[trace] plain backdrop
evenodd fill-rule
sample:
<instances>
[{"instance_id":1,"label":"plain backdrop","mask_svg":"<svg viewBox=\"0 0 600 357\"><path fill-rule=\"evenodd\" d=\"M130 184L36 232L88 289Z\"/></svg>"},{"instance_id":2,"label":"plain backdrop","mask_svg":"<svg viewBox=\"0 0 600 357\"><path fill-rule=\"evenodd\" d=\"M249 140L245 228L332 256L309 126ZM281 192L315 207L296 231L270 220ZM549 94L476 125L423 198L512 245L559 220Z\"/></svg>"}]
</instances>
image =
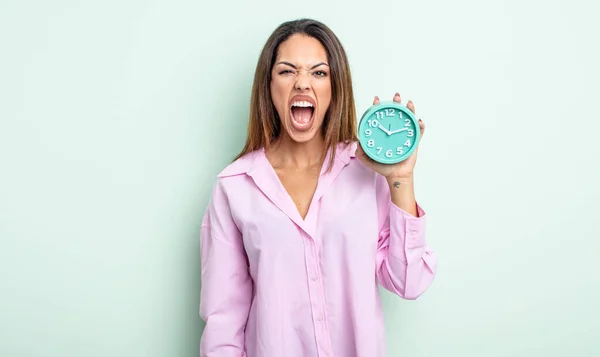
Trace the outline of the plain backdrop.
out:
<instances>
[{"instance_id":1,"label":"plain backdrop","mask_svg":"<svg viewBox=\"0 0 600 357\"><path fill-rule=\"evenodd\" d=\"M439 272L431 288L417 301L406 301L383 292L390 356L415 357L600 356L600 305L600 166L598 97L600 93L598 4L592 1L473 1L247 1L135 0L83 1L1 0L0 5L0 357L174 357L197 356L202 327L198 312L200 282L199 259L199 224L216 175L241 149L246 133L250 91L256 61L267 36L283 21L309 16L327 23L339 36L349 55L359 116L370 106L374 94L390 101L396 91L413 102L427 127L417 166L417 198L428 214L428 240L439 256Z\"/></svg>"}]
</instances>

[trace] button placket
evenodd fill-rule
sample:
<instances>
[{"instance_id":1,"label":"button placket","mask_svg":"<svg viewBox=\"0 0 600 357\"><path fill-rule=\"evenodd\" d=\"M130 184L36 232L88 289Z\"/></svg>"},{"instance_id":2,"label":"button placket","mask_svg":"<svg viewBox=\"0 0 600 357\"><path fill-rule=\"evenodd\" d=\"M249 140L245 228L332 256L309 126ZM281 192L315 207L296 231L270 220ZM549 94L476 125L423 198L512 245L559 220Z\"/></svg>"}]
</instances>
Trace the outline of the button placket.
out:
<instances>
[{"instance_id":1,"label":"button placket","mask_svg":"<svg viewBox=\"0 0 600 357\"><path fill-rule=\"evenodd\" d=\"M328 331L326 324L325 311L325 303L322 290L320 278L319 260L314 240L306 235L305 248L305 255L307 270L307 276L310 280L308 286L309 290L309 294L313 316L315 334L316 346L321 357L330 356L330 345Z\"/></svg>"}]
</instances>

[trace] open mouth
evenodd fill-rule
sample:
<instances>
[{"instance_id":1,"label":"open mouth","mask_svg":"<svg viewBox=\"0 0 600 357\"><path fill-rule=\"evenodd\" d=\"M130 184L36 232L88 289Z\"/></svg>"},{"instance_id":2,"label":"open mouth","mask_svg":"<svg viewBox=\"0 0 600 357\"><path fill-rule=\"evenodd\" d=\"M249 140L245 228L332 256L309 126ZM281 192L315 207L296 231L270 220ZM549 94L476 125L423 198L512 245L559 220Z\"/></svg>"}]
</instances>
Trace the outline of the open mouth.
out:
<instances>
[{"instance_id":1,"label":"open mouth","mask_svg":"<svg viewBox=\"0 0 600 357\"><path fill-rule=\"evenodd\" d=\"M292 102L291 111L291 116L293 127L297 130L306 130L310 128L313 121L315 109L314 105L311 101L303 100L296 100Z\"/></svg>"}]
</instances>

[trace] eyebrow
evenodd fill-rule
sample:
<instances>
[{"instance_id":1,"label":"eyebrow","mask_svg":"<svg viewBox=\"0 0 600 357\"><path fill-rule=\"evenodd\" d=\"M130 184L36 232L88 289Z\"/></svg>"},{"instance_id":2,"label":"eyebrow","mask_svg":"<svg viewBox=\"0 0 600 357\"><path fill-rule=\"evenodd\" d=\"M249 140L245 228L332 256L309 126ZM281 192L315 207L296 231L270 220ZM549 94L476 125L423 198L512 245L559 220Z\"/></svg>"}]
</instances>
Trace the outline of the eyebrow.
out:
<instances>
[{"instance_id":1,"label":"eyebrow","mask_svg":"<svg viewBox=\"0 0 600 357\"><path fill-rule=\"evenodd\" d=\"M278 65L281 64L289 66L295 69L297 69L297 66L289 62L285 61L281 61L277 63ZM320 62L320 63L314 65L310 68L311 70L316 68L322 65L329 66L328 64L324 62Z\"/></svg>"}]
</instances>

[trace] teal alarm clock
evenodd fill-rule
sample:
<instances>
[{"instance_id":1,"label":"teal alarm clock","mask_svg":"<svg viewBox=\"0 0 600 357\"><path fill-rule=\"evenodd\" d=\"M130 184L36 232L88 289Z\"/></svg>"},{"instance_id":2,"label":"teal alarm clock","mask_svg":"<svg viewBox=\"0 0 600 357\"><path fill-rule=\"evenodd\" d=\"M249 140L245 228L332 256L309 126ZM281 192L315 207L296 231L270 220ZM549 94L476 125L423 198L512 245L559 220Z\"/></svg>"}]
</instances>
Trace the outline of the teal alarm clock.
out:
<instances>
[{"instance_id":1,"label":"teal alarm clock","mask_svg":"<svg viewBox=\"0 0 600 357\"><path fill-rule=\"evenodd\" d=\"M405 160L410 157L417 147L420 137L420 131L418 121L410 109L399 103L393 102L381 102L369 108L361 117L358 128L358 141L366 155L375 161L384 164L394 164Z\"/></svg>"}]
</instances>

